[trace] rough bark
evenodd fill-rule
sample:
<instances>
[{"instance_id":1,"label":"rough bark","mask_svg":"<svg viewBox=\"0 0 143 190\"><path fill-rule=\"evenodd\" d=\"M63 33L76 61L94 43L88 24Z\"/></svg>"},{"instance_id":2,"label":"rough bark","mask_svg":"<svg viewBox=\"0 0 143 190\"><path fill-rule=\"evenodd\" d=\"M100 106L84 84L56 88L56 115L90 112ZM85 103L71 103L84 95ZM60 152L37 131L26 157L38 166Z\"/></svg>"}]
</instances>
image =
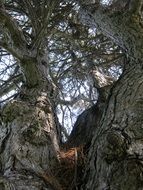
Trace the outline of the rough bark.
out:
<instances>
[{"instance_id":1,"label":"rough bark","mask_svg":"<svg viewBox=\"0 0 143 190\"><path fill-rule=\"evenodd\" d=\"M143 53L141 48L143 41L143 36L142 29L143 31L142 22L142 11L141 9L142 5L142 1L139 0L137 1L132 0L129 7L125 9L124 10L125 7L120 10L118 8L114 10L115 9L106 8L102 6L97 7L93 5L92 6L93 10L92 11L90 6L88 9L85 5L84 8L81 8L80 13L80 18L83 23L84 24L89 25L93 27L97 27L101 29L104 34L110 38L118 45L124 49L130 58L134 58L136 60L134 61L139 61L138 59L142 58Z\"/></svg>"},{"instance_id":2,"label":"rough bark","mask_svg":"<svg viewBox=\"0 0 143 190\"><path fill-rule=\"evenodd\" d=\"M84 183L80 189L101 190L114 190L112 189L121 190L141 190L143 187L143 180L142 175L143 169L142 165L143 151L142 152L143 144L142 140L143 138L143 132L142 128L143 120L143 94L143 66L142 68L143 58L142 46L143 42L142 31L143 29L141 13L142 1L131 1L130 8L127 10L113 10L100 8L91 13L89 8L85 13L88 19L81 18L84 23L98 26L105 34L111 38L127 52L128 60L125 64L124 72L112 89L108 100L107 105L98 129L94 135L90 149L84 177Z\"/></svg>"},{"instance_id":3,"label":"rough bark","mask_svg":"<svg viewBox=\"0 0 143 190\"><path fill-rule=\"evenodd\" d=\"M0 169L1 173L0 182L0 190L10 190L8 189L20 190L24 189L29 190L38 190L43 189L51 190L55 189L60 190L62 186L55 176L55 170L57 173L57 166L60 167L61 159L59 146L61 140L59 128L54 108L55 88L52 82L48 77L49 75L48 71L47 48L44 42L45 40L45 33L52 9L57 2L52 0L51 9L46 12L44 24L38 26L38 33L35 40L31 42L32 46L27 42L22 30L19 27L15 19L9 14L6 11L3 7L0 7L0 14L2 31L7 38L1 38L0 45L1 46L12 54L18 61L21 71L23 79L23 85L17 97L5 105L2 109L0 117L1 121L0 126ZM29 13L31 9L29 5L28 9ZM28 4L28 1L24 2Z\"/></svg>"},{"instance_id":4,"label":"rough bark","mask_svg":"<svg viewBox=\"0 0 143 190\"><path fill-rule=\"evenodd\" d=\"M53 175L53 171L59 162L59 144L57 136L57 126L55 122L53 105L50 99L53 94L53 87L45 77L42 67L38 68L38 64L42 64L37 62L35 65L32 59L28 67L28 63L22 62L27 68L33 63L33 68L38 74L33 73L33 70L28 71L28 77L26 77L26 83L28 78L28 86L24 85L18 97L7 104L2 108L2 114L1 112L2 121L0 129L0 149L1 177L0 184L2 190L15 189L17 190L24 189L30 190L31 189L37 190L42 189L62 189L59 183ZM32 81L41 81L38 83L33 85ZM24 74L28 70L26 67ZM31 74L34 76L30 78ZM29 86L30 83L33 87Z\"/></svg>"},{"instance_id":5,"label":"rough bark","mask_svg":"<svg viewBox=\"0 0 143 190\"><path fill-rule=\"evenodd\" d=\"M98 97L98 101L91 107L82 112L78 117L74 125L70 135L66 143L65 142L66 146L71 147L75 147L84 146L89 147L91 143L91 141L98 127L103 113L106 105L107 98L109 94L111 88L113 84L111 85L110 83L110 85L102 87L98 87L98 93L99 93Z\"/></svg>"},{"instance_id":6,"label":"rough bark","mask_svg":"<svg viewBox=\"0 0 143 190\"><path fill-rule=\"evenodd\" d=\"M106 189L115 189L120 190L133 189L142 189L143 185L142 172L142 158L143 154L142 149L143 146L142 141L143 134L142 125L143 121L142 120L143 116L142 112L143 106L142 107L143 100L142 96L143 90L143 86L142 67L138 66L129 66L124 72L120 79L112 90L112 93L108 103L108 106L102 120L100 127L97 132L94 136L89 154L89 158L86 170L85 178L86 182L87 182L85 186L83 185L82 189L99 189L97 190Z\"/></svg>"},{"instance_id":7,"label":"rough bark","mask_svg":"<svg viewBox=\"0 0 143 190\"><path fill-rule=\"evenodd\" d=\"M82 178L82 173L78 172L83 169L83 165L77 165L81 160L77 158L78 152L82 153L81 149L72 149L68 152L60 151L59 144L57 127L55 122L53 106L52 102L50 98L53 94L53 88L51 84L47 79L47 61L43 55L39 56L36 49L28 49L25 45L25 39L23 39L22 34L18 29L13 20L9 20L9 16L1 11L0 16L4 21L8 20L10 25L3 24L13 36L14 47L4 43L1 45L19 59L25 82L21 92L17 98L3 107L1 115L2 119L0 130L0 167L1 171L0 184L0 189L5 190L13 189L20 190L24 189L29 190L47 189L48 190L57 190L64 189L61 184L61 181L74 182L72 189L77 188L85 190L130 190L139 190L143 189L142 165L143 155L143 132L142 127L143 119L143 74L143 51L142 47L143 41L141 9L142 2L132 0L128 10L123 14L122 8L120 11L100 8L90 12L90 8L85 11L81 11L82 18L81 19L84 23L98 26L106 35L112 39L127 52L128 57L128 61L125 66L123 74L118 81L112 88L104 111L99 125L94 117L94 112L97 113L98 109L94 110L90 109L91 112L82 116L82 119L88 115L94 123L91 127L94 131L94 135L90 149L82 183L77 184L77 179L64 178L64 180L54 175L59 166L63 167L58 172L63 176L67 166L71 166L70 172L74 175L74 178ZM77 126L73 136L72 143L77 137L77 131L81 131ZM88 131L82 137L84 140L88 133ZM73 146L79 146L79 142L77 141ZM94 129L95 125L96 131Z\"/></svg>"}]
</instances>

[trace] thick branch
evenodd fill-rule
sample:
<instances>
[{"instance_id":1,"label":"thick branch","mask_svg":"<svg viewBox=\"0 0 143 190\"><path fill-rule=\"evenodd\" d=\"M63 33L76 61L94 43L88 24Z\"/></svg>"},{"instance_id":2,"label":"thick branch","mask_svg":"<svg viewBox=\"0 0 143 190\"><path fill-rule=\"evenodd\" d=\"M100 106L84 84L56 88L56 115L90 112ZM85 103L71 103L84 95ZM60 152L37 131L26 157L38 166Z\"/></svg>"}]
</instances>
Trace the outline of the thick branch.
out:
<instances>
[{"instance_id":1,"label":"thick branch","mask_svg":"<svg viewBox=\"0 0 143 190\"><path fill-rule=\"evenodd\" d=\"M12 39L14 44L17 48L21 48L20 47L23 49L25 47L26 41L24 36L21 30L19 29L17 24L15 20L5 11L1 8L0 9L0 18L2 27L7 28L10 33Z\"/></svg>"},{"instance_id":2,"label":"thick branch","mask_svg":"<svg viewBox=\"0 0 143 190\"><path fill-rule=\"evenodd\" d=\"M10 53L15 57L19 59L20 61L23 57L23 52L19 49L15 47L11 46L11 44L6 43L8 42L0 41L0 47L2 47Z\"/></svg>"},{"instance_id":3,"label":"thick branch","mask_svg":"<svg viewBox=\"0 0 143 190\"><path fill-rule=\"evenodd\" d=\"M135 14L131 11L127 11L123 13L122 11L113 11L109 9L104 9L100 7L100 8L93 13L94 12L91 13L90 9L86 11L86 8L81 8L80 13L80 18L82 22L83 23L87 25L91 26L95 28L96 27L100 28L105 35L112 39L118 45L128 52L128 55L137 61L138 60L142 60L143 58L143 51L142 47L143 41L143 28L141 24L141 20L140 15Z\"/></svg>"},{"instance_id":4,"label":"thick branch","mask_svg":"<svg viewBox=\"0 0 143 190\"><path fill-rule=\"evenodd\" d=\"M31 20L31 23L33 27L35 33L37 33L38 29L38 27L37 23L39 23L37 18L36 13L33 8L30 1L28 0L22 0L21 3L22 3L25 8L26 6L27 12L28 10L28 15Z\"/></svg>"},{"instance_id":5,"label":"thick branch","mask_svg":"<svg viewBox=\"0 0 143 190\"><path fill-rule=\"evenodd\" d=\"M143 6L143 1L141 0L130 0L130 10L135 14L140 14L142 6Z\"/></svg>"},{"instance_id":6,"label":"thick branch","mask_svg":"<svg viewBox=\"0 0 143 190\"><path fill-rule=\"evenodd\" d=\"M37 34L34 42L33 43L33 49L35 47L39 47L42 42L43 38L44 38L48 23L53 10L56 4L55 1L53 1L50 6L50 7L49 11L47 8L43 8L46 9L46 13L47 12L44 18L43 19L43 23L40 29Z\"/></svg>"}]
</instances>

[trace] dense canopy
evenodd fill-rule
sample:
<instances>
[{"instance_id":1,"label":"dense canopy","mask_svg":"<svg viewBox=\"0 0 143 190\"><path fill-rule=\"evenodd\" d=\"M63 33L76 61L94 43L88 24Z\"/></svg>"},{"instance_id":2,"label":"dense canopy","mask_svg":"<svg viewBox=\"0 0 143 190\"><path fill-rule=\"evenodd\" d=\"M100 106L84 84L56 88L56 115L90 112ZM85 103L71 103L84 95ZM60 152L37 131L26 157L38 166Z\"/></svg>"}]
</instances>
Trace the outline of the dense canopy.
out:
<instances>
[{"instance_id":1,"label":"dense canopy","mask_svg":"<svg viewBox=\"0 0 143 190\"><path fill-rule=\"evenodd\" d=\"M101 33L99 29L88 26L82 24L79 18L79 7L77 3L68 1L28 1L30 0L18 1L13 0L11 1L1 1L1 11L0 16L1 20L0 29L1 34L0 37L0 59L1 63L0 70L0 87L1 105L17 95L25 81L26 75L23 71L24 67L20 63L21 60L28 56L35 57L43 54L43 63L46 59L47 69L47 76L52 82L56 90L56 97L55 102L60 121L66 128L71 126L75 120L75 117L85 109L97 101L97 92L96 87L100 84L99 80L104 80L104 75L111 77L115 80L118 78L122 71L124 55L119 47ZM95 72L99 72L98 76L96 76ZM71 122L70 126L67 125ZM34 84L33 79L32 82Z\"/></svg>"}]
</instances>

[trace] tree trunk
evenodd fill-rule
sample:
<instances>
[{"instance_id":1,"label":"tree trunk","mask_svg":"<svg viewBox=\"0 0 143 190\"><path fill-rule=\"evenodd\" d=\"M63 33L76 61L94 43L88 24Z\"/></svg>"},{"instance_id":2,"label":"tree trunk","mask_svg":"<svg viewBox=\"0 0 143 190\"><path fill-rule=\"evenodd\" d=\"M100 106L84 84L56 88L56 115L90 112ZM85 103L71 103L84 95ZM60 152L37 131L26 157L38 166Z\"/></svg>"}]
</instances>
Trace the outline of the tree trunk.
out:
<instances>
[{"instance_id":1,"label":"tree trunk","mask_svg":"<svg viewBox=\"0 0 143 190\"><path fill-rule=\"evenodd\" d=\"M85 185L83 185L82 189L99 190L105 189L128 190L138 190L143 188L143 179L142 174L143 170L142 166L143 150L143 144L142 140L143 136L143 131L142 126L143 122L142 117L143 119L143 95L143 74L142 76L143 71L141 65L126 65L125 71L120 78L117 83L112 89L109 101L106 109L104 114L102 118L100 127L94 136L91 147L85 176Z\"/></svg>"},{"instance_id":2,"label":"tree trunk","mask_svg":"<svg viewBox=\"0 0 143 190\"><path fill-rule=\"evenodd\" d=\"M91 9L85 10L81 10L81 20L86 24L100 27L104 34L105 34L111 38L121 47L127 52L128 62L125 63L125 67L123 73L111 90L110 95L99 125L93 138L88 157L84 179L84 183L80 189L85 190L139 190L143 189L143 179L142 175L143 169L142 165L143 155L143 103L143 54L142 50L143 38L142 34L143 28L141 16L142 2L141 0L136 1L132 0L130 4L130 8L128 10L124 10L102 9L100 6L91 13Z\"/></svg>"},{"instance_id":3,"label":"tree trunk","mask_svg":"<svg viewBox=\"0 0 143 190\"><path fill-rule=\"evenodd\" d=\"M93 139L89 150L88 159L85 166L84 177L82 177L83 172L84 160L81 147L75 147L66 152L60 150L60 142L58 132L58 126L54 117L54 110L52 98L54 94L52 83L47 80L47 63L42 56L35 54L34 50L20 51L19 53L15 48L13 53L20 61L20 66L23 71L25 79L25 85L17 98L13 100L3 107L1 115L2 119L0 130L0 166L1 170L0 185L0 190L43 190L79 189L86 190L139 190L143 189L142 165L143 155L143 118L143 66L143 51L142 47L143 41L142 30L143 32L140 4L142 5L141 1L136 1L132 0L131 2L136 2L137 7L132 3L131 9L123 15L122 12L115 12L99 9L92 13L94 19L92 21L90 15L82 11L82 15L85 14L87 20L93 24L97 24L105 34L111 38L126 51L129 57L128 61L125 65L124 71L121 77L112 88L104 111L99 114L101 118L100 123L96 121ZM19 36L15 36L15 27L11 20L10 30L15 38L14 42L17 47L22 46L23 41L18 41ZM82 184L77 182L78 178L83 178ZM78 141L74 146L81 146ZM94 114L90 117L95 121ZM1 13L1 17L8 18ZM72 174L73 178L68 177ZM94 129L94 124L91 128Z\"/></svg>"},{"instance_id":4,"label":"tree trunk","mask_svg":"<svg viewBox=\"0 0 143 190\"><path fill-rule=\"evenodd\" d=\"M54 117L54 109L52 103L50 99L53 94L53 89L52 85L46 78L44 74L44 69L42 69L41 61L28 58L21 61L21 65L24 65L25 69L24 73L26 73L26 85L22 87L22 91L20 92L19 96L4 106L1 113L2 117L2 121L0 129L0 160L1 166L0 189L3 190L7 190L11 189L16 190L36 190L45 189L49 190L56 189L58 190L62 188L59 183L54 176L53 172L55 168L59 162L59 143L57 134L58 132L56 122L55 124L56 119Z\"/></svg>"}]
</instances>

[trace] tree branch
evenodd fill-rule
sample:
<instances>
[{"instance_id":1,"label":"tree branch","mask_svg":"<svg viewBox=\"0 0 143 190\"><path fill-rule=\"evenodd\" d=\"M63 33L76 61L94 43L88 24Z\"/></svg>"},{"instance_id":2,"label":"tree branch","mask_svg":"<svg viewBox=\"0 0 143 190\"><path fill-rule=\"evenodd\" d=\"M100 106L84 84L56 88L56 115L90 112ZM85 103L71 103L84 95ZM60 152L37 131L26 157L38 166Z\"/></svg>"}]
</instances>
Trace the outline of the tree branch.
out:
<instances>
[{"instance_id":1,"label":"tree branch","mask_svg":"<svg viewBox=\"0 0 143 190\"><path fill-rule=\"evenodd\" d=\"M143 28L141 24L140 23L141 19L141 15L137 14L129 10L125 10L121 11L116 10L116 11L104 8L101 5L98 9L93 12L92 12L85 7L80 9L79 11L80 17L81 22L85 25L87 25L93 28L100 28L104 35L108 36L111 39L118 45L126 52L128 52L128 55L135 61L139 56L141 60L142 58L143 60L143 52L142 48L143 34ZM134 3L135 4L134 10L137 10L136 11L141 8L142 2L138 0L138 1L137 5L135 0ZM141 49L141 52L139 53L138 49ZM140 41L140 44L135 42ZM123 12L124 11L124 15Z\"/></svg>"},{"instance_id":2,"label":"tree branch","mask_svg":"<svg viewBox=\"0 0 143 190\"><path fill-rule=\"evenodd\" d=\"M0 41L0 47L4 48L5 50L12 54L12 55L20 60L23 58L23 51L22 51L19 49L13 46L13 48L10 44L6 43L8 42Z\"/></svg>"},{"instance_id":3,"label":"tree branch","mask_svg":"<svg viewBox=\"0 0 143 190\"><path fill-rule=\"evenodd\" d=\"M22 48L23 50L24 46L25 48L26 42L25 38L22 32L18 27L17 23L16 22L4 9L0 8L0 16L1 24L3 28L7 28L10 33L11 37L11 40L12 38L14 45L18 48Z\"/></svg>"},{"instance_id":4,"label":"tree branch","mask_svg":"<svg viewBox=\"0 0 143 190\"><path fill-rule=\"evenodd\" d=\"M7 94L12 90L15 89L16 85L16 83L17 83L21 82L23 78L22 74L18 74L20 75L10 77L7 81L6 80L4 84L0 86L0 97L1 97Z\"/></svg>"},{"instance_id":5,"label":"tree branch","mask_svg":"<svg viewBox=\"0 0 143 190\"><path fill-rule=\"evenodd\" d=\"M130 6L129 4L130 8L130 11L135 14L137 14L137 15L141 13L141 9L143 5L143 1L141 0L130 0Z\"/></svg>"},{"instance_id":6,"label":"tree branch","mask_svg":"<svg viewBox=\"0 0 143 190\"><path fill-rule=\"evenodd\" d=\"M32 48L37 47L39 47L45 34L49 20L50 20L50 17L55 6L56 6L55 2L54 0L51 4L50 8L51 9L47 10L47 15L46 13L45 18L42 19L44 19L43 22L42 26L37 34L34 43L33 41L33 45Z\"/></svg>"},{"instance_id":7,"label":"tree branch","mask_svg":"<svg viewBox=\"0 0 143 190\"><path fill-rule=\"evenodd\" d=\"M72 106L73 105L83 98L83 95L78 95L78 96L71 100L68 100L58 99L58 102L63 105L67 105Z\"/></svg>"},{"instance_id":8,"label":"tree branch","mask_svg":"<svg viewBox=\"0 0 143 190\"><path fill-rule=\"evenodd\" d=\"M32 6L30 1L28 0L21 0L21 2L26 9L27 9L29 18L30 18L31 22L32 25L35 33L37 33L38 29L38 24L36 23L39 23L36 15L36 12L35 12L33 7Z\"/></svg>"}]
</instances>

